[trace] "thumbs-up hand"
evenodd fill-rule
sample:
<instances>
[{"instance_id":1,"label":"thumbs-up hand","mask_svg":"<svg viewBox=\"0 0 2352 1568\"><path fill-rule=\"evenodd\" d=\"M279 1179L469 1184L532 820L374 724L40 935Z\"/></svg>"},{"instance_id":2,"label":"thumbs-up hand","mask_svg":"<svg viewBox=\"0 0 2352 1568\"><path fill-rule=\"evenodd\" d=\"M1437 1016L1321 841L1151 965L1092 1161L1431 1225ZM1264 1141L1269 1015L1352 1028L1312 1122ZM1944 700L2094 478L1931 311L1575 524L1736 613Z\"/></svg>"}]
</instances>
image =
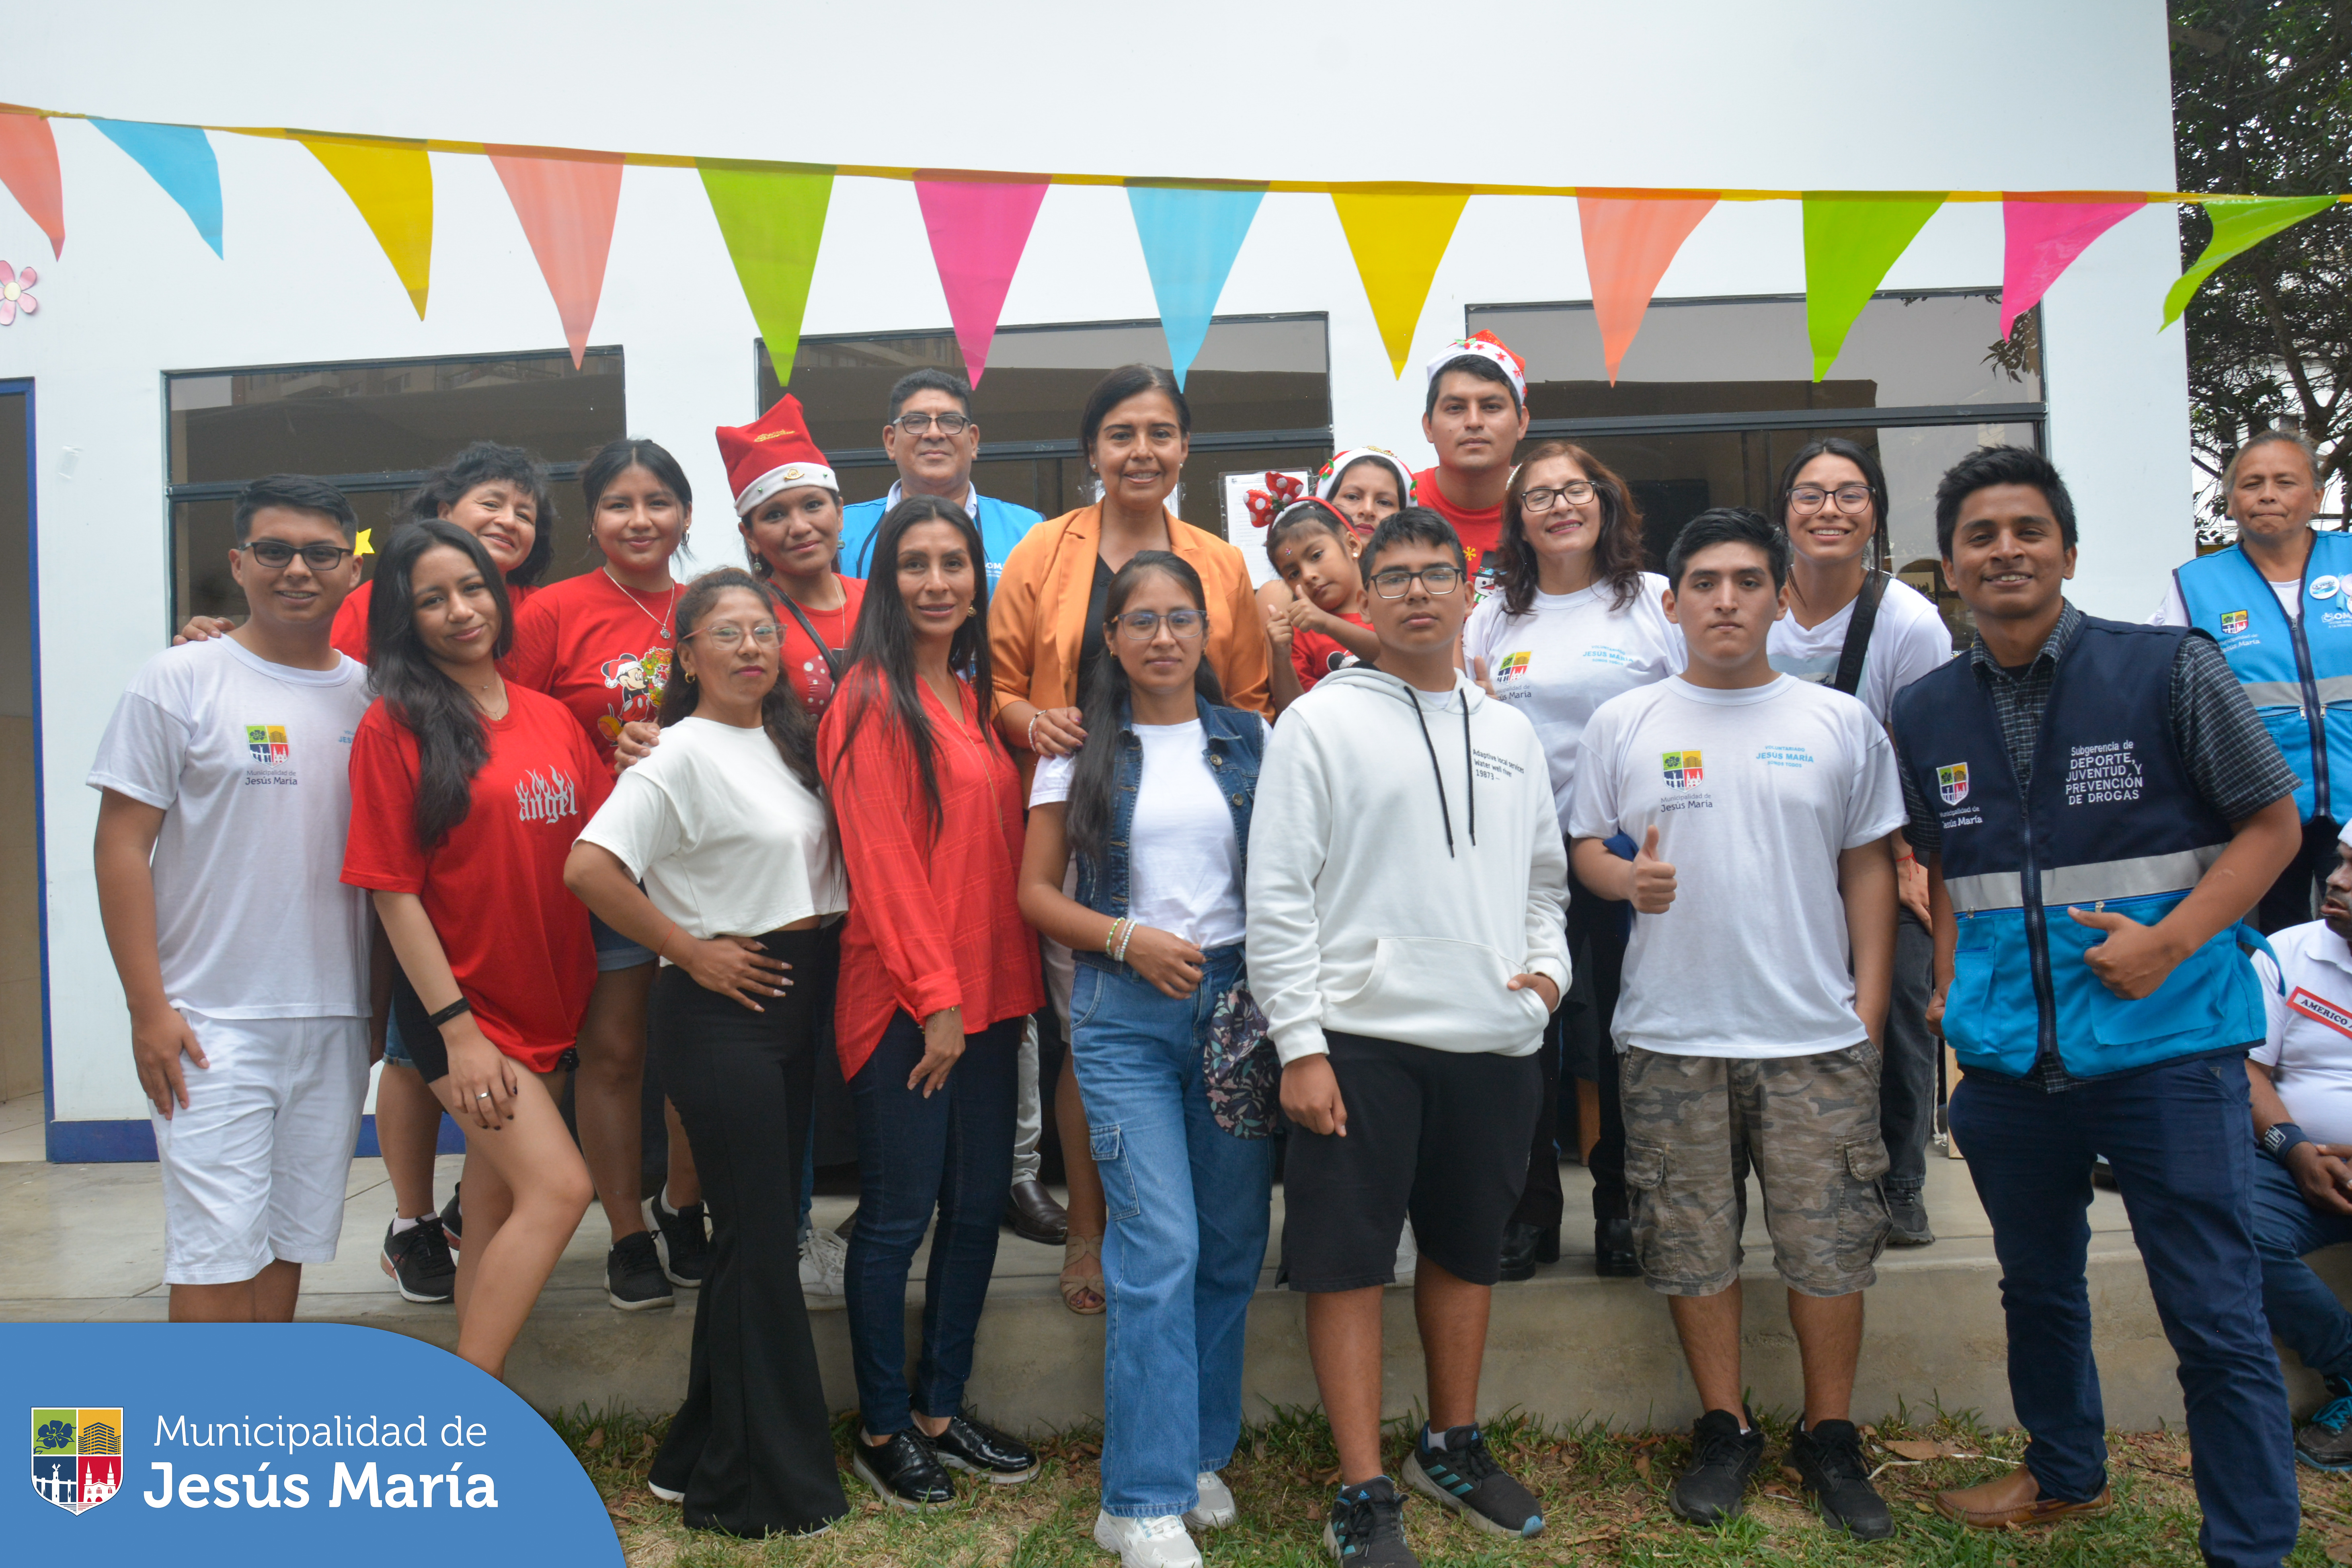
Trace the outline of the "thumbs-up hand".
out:
<instances>
[{"instance_id":1,"label":"thumbs-up hand","mask_svg":"<svg viewBox=\"0 0 2352 1568\"><path fill-rule=\"evenodd\" d=\"M2084 959L2105 985L2116 995L2131 1002L2146 998L2158 989L2184 956L2158 927L2145 926L2118 912L2069 908L2068 915L2079 924L2106 932L2105 939L2084 951Z\"/></svg>"},{"instance_id":2,"label":"thumbs-up hand","mask_svg":"<svg viewBox=\"0 0 2352 1568\"><path fill-rule=\"evenodd\" d=\"M1668 910L1675 899L1676 886L1675 867L1659 857L1660 829L1654 824L1649 827L1633 862L1633 890L1631 901L1637 911L1646 914L1663 914Z\"/></svg>"},{"instance_id":3,"label":"thumbs-up hand","mask_svg":"<svg viewBox=\"0 0 2352 1568\"><path fill-rule=\"evenodd\" d=\"M1268 607L1263 609L1267 637L1276 658L1285 660L1288 658L1295 628L1291 618L1281 610Z\"/></svg>"}]
</instances>

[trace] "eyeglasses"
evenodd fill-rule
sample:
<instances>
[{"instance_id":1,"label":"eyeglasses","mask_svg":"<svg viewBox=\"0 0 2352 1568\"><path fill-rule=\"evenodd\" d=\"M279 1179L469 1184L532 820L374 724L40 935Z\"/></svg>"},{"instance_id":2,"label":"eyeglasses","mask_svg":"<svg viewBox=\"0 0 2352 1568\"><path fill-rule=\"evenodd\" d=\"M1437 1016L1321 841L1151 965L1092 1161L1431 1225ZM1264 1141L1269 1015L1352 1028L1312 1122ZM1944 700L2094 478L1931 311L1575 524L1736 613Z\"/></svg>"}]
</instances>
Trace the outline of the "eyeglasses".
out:
<instances>
[{"instance_id":1,"label":"eyeglasses","mask_svg":"<svg viewBox=\"0 0 2352 1568\"><path fill-rule=\"evenodd\" d=\"M352 548L316 542L298 547L278 540L265 539L250 541L238 548L250 552L258 563L271 569L283 569L299 554L311 570L323 572L335 569L345 557L354 554Z\"/></svg>"},{"instance_id":2,"label":"eyeglasses","mask_svg":"<svg viewBox=\"0 0 2352 1568\"><path fill-rule=\"evenodd\" d=\"M934 414L919 413L904 414L890 422L908 437L920 437L936 427L940 434L950 437L960 435L973 423L966 415L953 412Z\"/></svg>"},{"instance_id":3,"label":"eyeglasses","mask_svg":"<svg viewBox=\"0 0 2352 1568\"><path fill-rule=\"evenodd\" d=\"M1800 486L1790 490L1789 502L1791 510L1809 514L1818 512L1833 495L1837 510L1851 514L1861 514L1872 505L1872 491L1864 485L1845 485L1832 492L1816 486Z\"/></svg>"},{"instance_id":4,"label":"eyeglasses","mask_svg":"<svg viewBox=\"0 0 2352 1568\"><path fill-rule=\"evenodd\" d=\"M1589 504L1596 493L1595 488L1590 481L1577 480L1557 487L1539 487L1528 489L1520 498L1523 512L1544 512L1561 501L1572 505Z\"/></svg>"},{"instance_id":5,"label":"eyeglasses","mask_svg":"<svg viewBox=\"0 0 2352 1568\"><path fill-rule=\"evenodd\" d=\"M1434 565L1414 571L1401 569L1385 570L1374 575L1370 581L1380 596L1386 599L1398 599L1405 596L1416 579L1431 596L1443 596L1454 591L1462 580L1463 573L1453 565Z\"/></svg>"},{"instance_id":6,"label":"eyeglasses","mask_svg":"<svg viewBox=\"0 0 2352 1568\"><path fill-rule=\"evenodd\" d=\"M1163 622L1171 636L1180 642L1191 642L1204 636L1207 617L1198 610L1181 609L1164 615L1148 611L1134 612L1115 618L1126 639L1137 643L1148 643L1156 637Z\"/></svg>"},{"instance_id":7,"label":"eyeglasses","mask_svg":"<svg viewBox=\"0 0 2352 1568\"><path fill-rule=\"evenodd\" d=\"M740 645L747 634L744 628L732 623L721 623L695 629L688 637L708 637L714 646L722 649L733 649ZM772 648L779 645L780 628L772 622L751 627L747 635L762 648Z\"/></svg>"}]
</instances>

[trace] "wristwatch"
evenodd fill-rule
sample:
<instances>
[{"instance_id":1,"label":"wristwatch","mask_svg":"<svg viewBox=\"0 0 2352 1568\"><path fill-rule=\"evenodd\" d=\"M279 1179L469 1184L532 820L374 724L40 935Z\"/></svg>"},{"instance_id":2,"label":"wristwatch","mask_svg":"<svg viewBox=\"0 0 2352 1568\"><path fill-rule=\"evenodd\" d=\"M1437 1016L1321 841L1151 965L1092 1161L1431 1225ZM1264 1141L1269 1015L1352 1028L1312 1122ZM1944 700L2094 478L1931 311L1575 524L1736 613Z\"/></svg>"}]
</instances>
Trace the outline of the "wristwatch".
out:
<instances>
[{"instance_id":1,"label":"wristwatch","mask_svg":"<svg viewBox=\"0 0 2352 1568\"><path fill-rule=\"evenodd\" d=\"M2285 1155L2297 1144L2311 1142L2302 1129L2293 1121L2282 1121L2273 1125L2257 1137L2257 1144L2262 1152L2275 1163L2284 1163Z\"/></svg>"}]
</instances>

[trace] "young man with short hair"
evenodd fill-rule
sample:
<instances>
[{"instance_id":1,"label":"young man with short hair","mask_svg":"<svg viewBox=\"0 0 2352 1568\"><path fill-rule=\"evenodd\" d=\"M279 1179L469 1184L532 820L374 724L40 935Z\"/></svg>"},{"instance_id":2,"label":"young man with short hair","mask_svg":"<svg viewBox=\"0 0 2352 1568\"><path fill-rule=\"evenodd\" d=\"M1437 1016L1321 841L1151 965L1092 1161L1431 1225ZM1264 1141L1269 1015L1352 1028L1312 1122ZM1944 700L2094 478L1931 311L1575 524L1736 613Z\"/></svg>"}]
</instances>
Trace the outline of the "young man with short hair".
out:
<instances>
[{"instance_id":1,"label":"young man with short hair","mask_svg":"<svg viewBox=\"0 0 2352 1568\"><path fill-rule=\"evenodd\" d=\"M87 781L102 793L94 853L101 918L131 1016L131 1049L156 1138L165 1194L165 1277L173 1321L290 1321L304 1264L333 1259L371 1058L370 912L366 894L339 881L351 810L347 767L354 729L369 703L364 668L330 646L334 612L358 581L353 510L341 494L319 479L281 474L249 483L236 502L230 572L247 599L249 618L221 638L169 648L145 664L118 704Z\"/></svg>"},{"instance_id":2,"label":"young man with short hair","mask_svg":"<svg viewBox=\"0 0 2352 1568\"><path fill-rule=\"evenodd\" d=\"M1336 671L1285 712L1260 769L1247 861L1247 970L1283 1067L1281 1101L1291 1121L1283 1254L1292 1288L1306 1292L1307 1344L1339 1454L1339 1482L1324 1542L1349 1568L1413 1568L1398 1489L1381 1464L1381 1288L1392 1280L1398 1234L1409 1213L1421 1243L1414 1300L1428 1375L1428 1416L1404 1468L1404 1481L1491 1532L1532 1537L1544 1523L1533 1496L1493 1460L1476 1424L1479 1373L1505 1228L1522 1188L1542 1077L1533 1055L1570 977L1564 939L1566 860L1541 742L1523 714L1486 696L1452 662L1469 605L1461 544L1437 513L1413 506L1382 521L1362 551L1380 663Z\"/></svg>"},{"instance_id":3,"label":"young man with short hair","mask_svg":"<svg viewBox=\"0 0 2352 1568\"><path fill-rule=\"evenodd\" d=\"M1492 588L1496 565L1486 558L1499 543L1503 505L1516 462L1516 451L1528 428L1525 362L1490 332L1484 331L1447 345L1430 363L1423 431L1438 453L1437 465L1414 476L1414 504L1434 510L1452 526L1464 546L1474 603Z\"/></svg>"},{"instance_id":4,"label":"young man with short hair","mask_svg":"<svg viewBox=\"0 0 2352 1568\"><path fill-rule=\"evenodd\" d=\"M1684 673L1605 701L1587 726L1569 831L1577 876L1601 897L1631 901L1637 913L1616 1015L1635 1251L1649 1288L1665 1295L1704 1409L1694 1428L1692 1462L1668 1493L1676 1515L1709 1526L1738 1516L1764 1442L1742 1400L1740 1235L1748 1169L1754 1167L1803 1366L1804 1410L1786 1458L1826 1521L1865 1540L1892 1534L1892 1515L1873 1489L1850 1407L1868 1288L1888 1228L1879 1118L1880 1042L1892 982L1897 890L1887 839L1905 820L1893 750L1881 725L1853 698L1771 669L1768 634L1785 608L1789 544L1759 512L1728 507L1704 511L1685 526L1667 559L1666 616L1682 627L1689 659ZM1641 846L1631 862L1612 854L1606 841L1622 833Z\"/></svg>"},{"instance_id":5,"label":"young man with short hair","mask_svg":"<svg viewBox=\"0 0 2352 1568\"><path fill-rule=\"evenodd\" d=\"M1993 1231L2008 1329L2010 1384L2017 1419L2031 1436L2023 1464L1996 1480L1939 1496L1947 1515L1987 1530L2102 1511L2109 1505L2085 1268L2092 1165L2105 1154L2121 1188L2167 1336L2179 1358L2206 1562L2235 1567L2277 1564L2295 1544L2298 1506L2284 1385L2263 1313L2261 1268L2250 1222L2253 1155L2244 1053L2265 1035L2261 984L2241 952L2241 923L2300 847L2295 777L2210 637L2087 617L2063 596L2075 563L2074 510L2059 473L2036 451L1982 447L1944 475L1936 498L1942 568L1978 625L1973 648L1901 693L1893 722L1914 847L1929 867L1938 991L1929 1011L1967 1070L1949 1104L1953 1131Z\"/></svg>"}]
</instances>

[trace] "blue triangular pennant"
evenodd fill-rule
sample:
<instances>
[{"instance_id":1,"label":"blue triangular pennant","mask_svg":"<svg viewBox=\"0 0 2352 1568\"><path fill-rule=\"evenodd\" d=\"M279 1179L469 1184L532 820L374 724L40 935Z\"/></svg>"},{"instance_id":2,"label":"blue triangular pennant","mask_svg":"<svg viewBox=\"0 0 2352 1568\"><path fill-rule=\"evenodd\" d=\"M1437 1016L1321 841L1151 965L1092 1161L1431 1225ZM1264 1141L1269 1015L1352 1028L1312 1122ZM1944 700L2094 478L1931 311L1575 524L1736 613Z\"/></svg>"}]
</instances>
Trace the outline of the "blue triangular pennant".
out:
<instances>
[{"instance_id":1,"label":"blue triangular pennant","mask_svg":"<svg viewBox=\"0 0 2352 1568\"><path fill-rule=\"evenodd\" d=\"M216 256L223 254L223 203L216 159L203 131L188 126L92 119L89 121L137 162L185 212Z\"/></svg>"},{"instance_id":2,"label":"blue triangular pennant","mask_svg":"<svg viewBox=\"0 0 2352 1568\"><path fill-rule=\"evenodd\" d=\"M1216 303L1264 195L1263 190L1129 185L1131 210L1147 264L1171 355L1171 366L1180 389L1203 342Z\"/></svg>"}]
</instances>

